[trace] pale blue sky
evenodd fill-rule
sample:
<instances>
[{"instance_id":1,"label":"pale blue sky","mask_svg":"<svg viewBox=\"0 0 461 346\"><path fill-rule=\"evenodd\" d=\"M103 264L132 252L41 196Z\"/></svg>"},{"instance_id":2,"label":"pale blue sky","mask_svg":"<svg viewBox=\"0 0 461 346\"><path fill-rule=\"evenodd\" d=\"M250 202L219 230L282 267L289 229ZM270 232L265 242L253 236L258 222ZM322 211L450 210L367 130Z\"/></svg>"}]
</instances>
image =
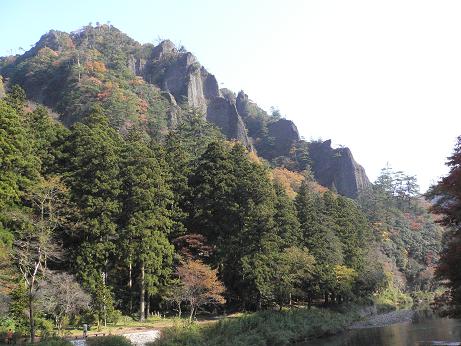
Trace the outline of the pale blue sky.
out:
<instances>
[{"instance_id":1,"label":"pale blue sky","mask_svg":"<svg viewBox=\"0 0 461 346\"><path fill-rule=\"evenodd\" d=\"M398 0L378 1L363 0L273 1L266 0L202 1L110 1L0 0L0 56L18 52L18 46L27 50L49 29L73 31L91 22L111 23L141 43L156 42L157 38L168 38L192 51L209 71L215 74L221 85L236 91L243 89L252 99L265 108L276 105L288 119L294 120L304 138L331 138L334 144L349 146L357 160L364 166L371 180L375 179L380 169L388 162L395 168L417 175L423 189L447 171L443 165L461 131L461 1Z\"/></svg>"}]
</instances>

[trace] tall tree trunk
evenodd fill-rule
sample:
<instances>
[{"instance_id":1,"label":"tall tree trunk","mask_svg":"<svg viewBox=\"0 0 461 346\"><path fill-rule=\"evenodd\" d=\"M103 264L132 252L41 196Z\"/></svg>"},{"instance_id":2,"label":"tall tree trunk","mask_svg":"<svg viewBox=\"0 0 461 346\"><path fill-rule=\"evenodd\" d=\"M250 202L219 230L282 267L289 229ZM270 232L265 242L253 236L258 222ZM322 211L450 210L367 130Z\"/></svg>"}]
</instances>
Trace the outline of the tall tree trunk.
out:
<instances>
[{"instance_id":1,"label":"tall tree trunk","mask_svg":"<svg viewBox=\"0 0 461 346\"><path fill-rule=\"evenodd\" d=\"M33 300L33 291L32 284L29 289L29 316L30 336L30 342L33 343L35 342L35 324L34 319Z\"/></svg>"},{"instance_id":2,"label":"tall tree trunk","mask_svg":"<svg viewBox=\"0 0 461 346\"><path fill-rule=\"evenodd\" d=\"M178 317L181 318L182 313L181 306L181 302L178 302Z\"/></svg>"},{"instance_id":3,"label":"tall tree trunk","mask_svg":"<svg viewBox=\"0 0 461 346\"><path fill-rule=\"evenodd\" d=\"M141 265L141 269L140 288L140 321L144 321L145 319L145 267L143 262Z\"/></svg>"},{"instance_id":4,"label":"tall tree trunk","mask_svg":"<svg viewBox=\"0 0 461 346\"><path fill-rule=\"evenodd\" d=\"M107 307L105 302L104 301L103 312L104 326L107 327ZM103 279L103 283L104 287L106 286L107 272L106 270L105 270L102 275ZM107 261L106 263L106 268L107 266ZM103 300L106 301L106 300L107 299Z\"/></svg>"},{"instance_id":5,"label":"tall tree trunk","mask_svg":"<svg viewBox=\"0 0 461 346\"><path fill-rule=\"evenodd\" d=\"M128 283L129 295L129 313L131 316L133 307L132 286L132 263L130 259L129 266L129 279Z\"/></svg>"},{"instance_id":6,"label":"tall tree trunk","mask_svg":"<svg viewBox=\"0 0 461 346\"><path fill-rule=\"evenodd\" d=\"M312 305L312 294L310 291L308 294L308 309L311 309Z\"/></svg>"},{"instance_id":7,"label":"tall tree trunk","mask_svg":"<svg viewBox=\"0 0 461 346\"><path fill-rule=\"evenodd\" d=\"M329 292L327 291L325 291L324 296L325 301L325 305L328 305L329 301Z\"/></svg>"},{"instance_id":8,"label":"tall tree trunk","mask_svg":"<svg viewBox=\"0 0 461 346\"><path fill-rule=\"evenodd\" d=\"M291 308L292 304L292 294L290 291L289 296L289 305Z\"/></svg>"},{"instance_id":9,"label":"tall tree trunk","mask_svg":"<svg viewBox=\"0 0 461 346\"><path fill-rule=\"evenodd\" d=\"M189 318L189 320L191 323L194 315L194 310L195 310L193 306L191 306L191 310Z\"/></svg>"},{"instance_id":10,"label":"tall tree trunk","mask_svg":"<svg viewBox=\"0 0 461 346\"><path fill-rule=\"evenodd\" d=\"M148 292L146 295L146 318L148 319L150 315L150 295Z\"/></svg>"}]
</instances>

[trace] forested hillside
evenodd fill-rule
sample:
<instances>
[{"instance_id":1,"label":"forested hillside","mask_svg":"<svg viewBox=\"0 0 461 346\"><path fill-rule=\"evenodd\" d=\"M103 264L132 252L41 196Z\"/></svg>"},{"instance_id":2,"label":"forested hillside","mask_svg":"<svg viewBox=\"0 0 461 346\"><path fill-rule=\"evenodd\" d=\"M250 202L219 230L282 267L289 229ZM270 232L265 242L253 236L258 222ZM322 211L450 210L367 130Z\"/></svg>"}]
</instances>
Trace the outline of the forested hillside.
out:
<instances>
[{"instance_id":1,"label":"forested hillside","mask_svg":"<svg viewBox=\"0 0 461 346\"><path fill-rule=\"evenodd\" d=\"M2 326L35 336L36 330L48 331L52 322L59 331L67 324L90 323L100 325L117 321L122 314L144 320L153 310L168 314L187 312L192 319L198 311L214 312L256 310L300 304L327 305L353 301L369 302L378 296L385 296L385 304L397 304L403 292L435 290L433 273L441 248L442 228L436 225L420 196L414 177L386 169L372 186L363 172L350 179L354 185L344 197L335 187L348 181L331 174L332 190L319 184L320 176L341 169L360 171L349 150L332 149L329 142L307 142L300 140L294 127L287 138L281 129L293 125L275 112L270 116L241 93L213 89L215 79L181 47L141 45L109 25L83 28L72 34L50 31L29 51L20 56L2 58L0 73L4 78L0 90L0 229ZM172 73L183 68L205 85L193 91L180 89L191 81ZM193 59L191 64L182 65L182 59ZM201 97L196 90L208 90Z\"/></svg>"}]
</instances>

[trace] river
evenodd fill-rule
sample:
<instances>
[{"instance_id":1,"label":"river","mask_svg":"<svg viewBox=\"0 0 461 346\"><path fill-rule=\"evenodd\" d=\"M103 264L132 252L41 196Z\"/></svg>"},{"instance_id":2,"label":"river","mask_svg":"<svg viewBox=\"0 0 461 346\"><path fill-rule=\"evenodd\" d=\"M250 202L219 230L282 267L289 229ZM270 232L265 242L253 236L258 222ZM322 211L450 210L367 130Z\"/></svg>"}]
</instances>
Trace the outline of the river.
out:
<instances>
[{"instance_id":1,"label":"river","mask_svg":"<svg viewBox=\"0 0 461 346\"><path fill-rule=\"evenodd\" d=\"M366 328L350 330L344 333L331 337L314 340L298 345L301 346L367 346L411 346L416 345L420 346L431 345L461 345L461 320L441 318L424 311L420 311L414 314L412 321L408 322L398 323L381 327Z\"/></svg>"}]
</instances>

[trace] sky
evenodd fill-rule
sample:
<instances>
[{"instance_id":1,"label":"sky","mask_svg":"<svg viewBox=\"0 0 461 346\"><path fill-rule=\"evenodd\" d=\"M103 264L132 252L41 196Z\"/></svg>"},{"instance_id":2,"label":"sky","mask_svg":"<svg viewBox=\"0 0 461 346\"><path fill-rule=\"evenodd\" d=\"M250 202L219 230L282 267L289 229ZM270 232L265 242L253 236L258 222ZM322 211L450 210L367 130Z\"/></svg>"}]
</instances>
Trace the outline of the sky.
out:
<instances>
[{"instance_id":1,"label":"sky","mask_svg":"<svg viewBox=\"0 0 461 346\"><path fill-rule=\"evenodd\" d=\"M167 38L191 51L208 70L216 76L221 86L235 91L244 90L251 99L267 110L274 105L286 118L294 121L304 139L332 139L334 146L344 145L350 148L355 158L365 169L371 181L375 180L381 169L387 165L417 177L422 191L448 172L445 164L461 131L461 1L391 0L382 1L360 0L298 0L232 0L171 0L113 1L0 0L0 55L20 53L19 47L27 50L45 33L51 29L70 32L90 23L110 23L141 43L154 43Z\"/></svg>"}]
</instances>

